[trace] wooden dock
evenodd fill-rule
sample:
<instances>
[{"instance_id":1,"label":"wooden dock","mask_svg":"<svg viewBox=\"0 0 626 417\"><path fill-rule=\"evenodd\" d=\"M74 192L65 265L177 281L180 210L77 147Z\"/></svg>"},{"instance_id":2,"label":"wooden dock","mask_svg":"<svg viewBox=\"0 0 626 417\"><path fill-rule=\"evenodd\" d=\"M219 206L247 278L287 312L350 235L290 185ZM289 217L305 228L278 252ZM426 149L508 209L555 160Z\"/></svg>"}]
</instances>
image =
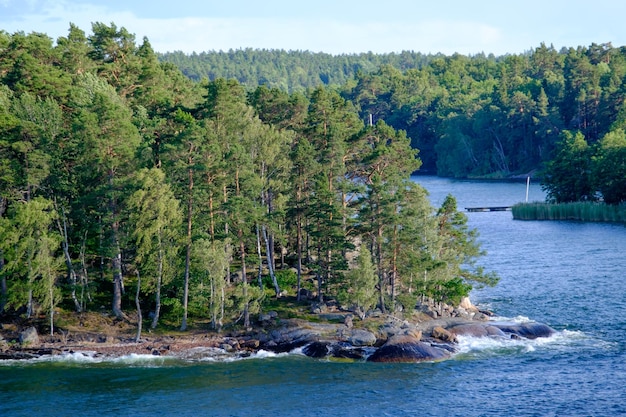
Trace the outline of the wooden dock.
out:
<instances>
[{"instance_id":1,"label":"wooden dock","mask_svg":"<svg viewBox=\"0 0 626 417\"><path fill-rule=\"evenodd\" d=\"M512 207L508 206L496 206L494 207L466 207L465 210L469 212L485 212L504 211L511 211Z\"/></svg>"}]
</instances>

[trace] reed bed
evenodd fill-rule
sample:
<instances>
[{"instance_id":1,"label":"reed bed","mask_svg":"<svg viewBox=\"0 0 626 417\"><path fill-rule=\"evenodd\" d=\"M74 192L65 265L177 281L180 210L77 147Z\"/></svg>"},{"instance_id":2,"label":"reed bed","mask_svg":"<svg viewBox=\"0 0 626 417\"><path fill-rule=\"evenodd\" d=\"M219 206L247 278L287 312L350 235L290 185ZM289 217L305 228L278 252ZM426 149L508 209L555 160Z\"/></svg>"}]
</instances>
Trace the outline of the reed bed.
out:
<instances>
[{"instance_id":1,"label":"reed bed","mask_svg":"<svg viewBox=\"0 0 626 417\"><path fill-rule=\"evenodd\" d=\"M512 207L512 214L514 219L521 220L573 220L589 222L609 222L626 223L626 205L609 205L597 202L579 202L555 204L535 202L533 203L518 203Z\"/></svg>"}]
</instances>

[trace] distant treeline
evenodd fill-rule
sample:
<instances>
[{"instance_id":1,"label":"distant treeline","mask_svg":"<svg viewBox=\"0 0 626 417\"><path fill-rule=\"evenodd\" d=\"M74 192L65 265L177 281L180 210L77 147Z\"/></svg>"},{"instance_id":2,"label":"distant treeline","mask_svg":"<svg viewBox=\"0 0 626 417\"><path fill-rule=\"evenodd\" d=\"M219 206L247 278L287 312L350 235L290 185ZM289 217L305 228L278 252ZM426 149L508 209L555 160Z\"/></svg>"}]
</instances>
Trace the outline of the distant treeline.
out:
<instances>
[{"instance_id":1,"label":"distant treeline","mask_svg":"<svg viewBox=\"0 0 626 417\"><path fill-rule=\"evenodd\" d=\"M272 88L276 87L288 92L301 91L323 85L341 86L352 80L360 73L371 73L376 71L383 65L390 65L401 70L416 69L423 67L436 57L443 57L443 55L426 55L418 52L406 51L399 53L379 54L369 53L335 55L305 51L290 51L270 49L257 49L248 48L226 51L213 51L187 54L180 51L157 54L160 60L174 64L189 78L196 81L204 79L213 80L218 78L235 79L250 89L263 85Z\"/></svg>"},{"instance_id":2,"label":"distant treeline","mask_svg":"<svg viewBox=\"0 0 626 417\"><path fill-rule=\"evenodd\" d=\"M426 55L418 53L341 55L337 56L298 51L254 50L250 49L189 55L178 52L160 55L160 59L174 64L192 79L234 78L251 90L261 85L289 92L303 91L320 84L335 86L342 96L354 104L362 120L384 121L395 128L406 132L414 148L419 149L423 165L422 170L443 176L494 178L540 172L556 153L556 145L563 137L564 132L580 133L590 146L595 146L608 132L621 131L626 123L625 99L626 48L613 46L609 43L557 50L544 44L525 54L500 56Z\"/></svg>"}]
</instances>

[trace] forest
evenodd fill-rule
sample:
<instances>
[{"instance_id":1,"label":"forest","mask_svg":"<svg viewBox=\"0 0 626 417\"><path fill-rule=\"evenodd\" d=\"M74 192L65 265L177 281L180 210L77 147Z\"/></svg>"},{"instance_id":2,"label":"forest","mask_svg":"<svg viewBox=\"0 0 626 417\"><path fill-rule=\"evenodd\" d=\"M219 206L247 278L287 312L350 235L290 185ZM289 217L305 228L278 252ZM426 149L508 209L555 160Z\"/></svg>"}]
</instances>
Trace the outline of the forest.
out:
<instances>
[{"instance_id":1,"label":"forest","mask_svg":"<svg viewBox=\"0 0 626 417\"><path fill-rule=\"evenodd\" d=\"M414 149L419 149L423 172L458 178L503 178L541 176L553 201L568 201L573 193L582 193L583 198L602 198L608 202L624 201L624 195L604 195L624 189L624 159L626 110L624 106L626 66L626 48L607 43L565 48L558 51L544 44L524 54L499 56L428 55L407 51L401 53L341 55L337 56L299 51L235 50L186 55L176 52L158 55L161 60L173 63L194 79L234 78L251 90L259 86L306 92L321 85L335 89L357 109L361 120L383 121L394 129L405 131ZM570 168L567 163L547 164L554 159L561 161L573 156L584 165ZM574 176L584 183L578 192L573 181Z\"/></svg>"},{"instance_id":2,"label":"forest","mask_svg":"<svg viewBox=\"0 0 626 417\"><path fill-rule=\"evenodd\" d=\"M145 37L139 44L132 33L113 24L93 23L90 34L72 24L67 36L53 40L43 33L0 33L0 313L47 318L53 334L56 311L101 311L122 319L136 312L153 328L165 324L185 330L197 320L207 321L214 330L233 325L250 326L252 317L270 300L290 297L306 303L332 300L361 317L374 308L389 312L413 309L418 301L457 303L476 285L493 285L498 278L476 264L483 252L452 195L438 208L431 207L426 192L410 178L423 162L405 131L390 126L372 100L390 71L396 81L409 77L386 67L341 89L323 85L292 92L262 85L250 89L235 79L190 80L172 63L162 62ZM392 105L393 99L383 94L377 102ZM371 124L362 114L375 114Z\"/></svg>"},{"instance_id":3,"label":"forest","mask_svg":"<svg viewBox=\"0 0 626 417\"><path fill-rule=\"evenodd\" d=\"M208 320L215 330L228 325L250 326L251 317L272 301L288 296L304 303L334 301L361 317L374 308L386 313L413 309L418 302L457 304L476 285L494 285L498 278L477 264L484 253L452 195L434 209L425 191L410 178L417 172L462 178L505 178L541 176L550 202L602 201L616 206L626 200L626 116L625 103L626 49L606 44L557 50L543 44L525 55L483 56L402 54L334 56L297 51L244 50L195 54L156 54L146 37L140 42L124 27L94 22L90 35L71 23L67 36L54 40L42 33L0 33L0 314L45 315L53 332L55 311L108 311L120 319L137 310L153 329L163 323L185 329L196 320Z\"/></svg>"}]
</instances>

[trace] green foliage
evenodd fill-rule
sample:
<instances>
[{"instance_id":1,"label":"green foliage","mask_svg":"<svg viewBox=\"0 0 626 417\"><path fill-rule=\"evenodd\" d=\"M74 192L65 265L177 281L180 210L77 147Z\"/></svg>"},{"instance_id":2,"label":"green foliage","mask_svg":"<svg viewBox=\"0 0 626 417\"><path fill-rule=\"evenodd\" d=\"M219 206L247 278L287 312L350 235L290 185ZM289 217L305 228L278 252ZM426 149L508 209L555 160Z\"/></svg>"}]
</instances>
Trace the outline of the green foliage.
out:
<instances>
[{"instance_id":1,"label":"green foliage","mask_svg":"<svg viewBox=\"0 0 626 417\"><path fill-rule=\"evenodd\" d=\"M162 309L161 316L164 322L168 323L170 325L174 326L180 322L184 313L183 305L179 297L164 297L161 301L162 305Z\"/></svg>"},{"instance_id":2,"label":"green foliage","mask_svg":"<svg viewBox=\"0 0 626 417\"><path fill-rule=\"evenodd\" d=\"M591 176L594 187L602 196L603 201L608 204L618 204L626 202L626 133L621 128L608 133L602 138L592 159L592 172Z\"/></svg>"},{"instance_id":3,"label":"green foliage","mask_svg":"<svg viewBox=\"0 0 626 417\"><path fill-rule=\"evenodd\" d=\"M482 253L452 199L437 214L428 202L425 191L410 181L410 174L421 166L416 144L428 151L419 154L433 166L435 151L451 156L441 169L449 170L468 155L470 163L453 174L514 171L537 161L537 153L547 152L556 96L563 93L557 67L545 68L546 82L539 85L522 58L507 60L505 68L493 57L427 57L411 53L385 56L387 66L377 64L382 58L372 54L343 57L341 74L328 65L335 57L296 52L301 62L283 66L289 80L255 82L245 65L235 70L251 78L246 81L217 76L194 84L170 63L160 63L147 38L137 45L134 34L113 24L94 23L89 36L73 25L57 43L40 34L3 36L0 51L0 230L11 304L16 309L36 301L53 313L62 287L85 288L86 308L100 308L113 293L113 313L122 318L122 309L135 308L130 296L122 294L125 273L138 273L143 285L139 300L155 310L153 327L161 317L168 325L180 322L185 329L188 313L195 319L209 318L216 330L240 321L246 326L267 295L249 282L251 266L258 258L272 268L278 259L297 262L276 272L277 287L301 288L304 274L316 276L318 298L343 296L361 312L373 307L375 298L382 308L425 295L456 300L470 282L489 280L474 262ZM310 80L306 59L326 63L318 68L319 82ZM245 60L263 55L252 51L234 51L227 56ZM348 260L356 244L361 246L358 263L350 270ZM507 142L507 125L526 131ZM524 155L516 159L509 153L522 142ZM56 257L66 255L63 275ZM603 77L614 69L603 60ZM57 219L51 201L63 216ZM278 63L286 54L274 52ZM63 247L56 231L63 230ZM371 113L374 124L365 127Z\"/></svg>"},{"instance_id":4,"label":"green foliage","mask_svg":"<svg viewBox=\"0 0 626 417\"><path fill-rule=\"evenodd\" d=\"M295 289L297 285L297 273L290 269L285 270L278 270L275 272L277 281L280 288L287 289ZM268 288L272 288L274 284L268 283Z\"/></svg>"},{"instance_id":5,"label":"green foliage","mask_svg":"<svg viewBox=\"0 0 626 417\"><path fill-rule=\"evenodd\" d=\"M432 294L434 299L439 302L443 301L453 305L458 305L463 297L468 296L472 286L466 282L461 277L457 277L452 279L441 282L435 282L432 286Z\"/></svg>"},{"instance_id":6,"label":"green foliage","mask_svg":"<svg viewBox=\"0 0 626 417\"><path fill-rule=\"evenodd\" d=\"M547 200L551 202L563 203L587 200L594 200L594 196L591 178L591 150L581 132L572 133L565 131L561 140L557 146L556 155L546 166L542 187L547 192Z\"/></svg>"},{"instance_id":7,"label":"green foliage","mask_svg":"<svg viewBox=\"0 0 626 417\"><path fill-rule=\"evenodd\" d=\"M448 195L437 212L437 216L439 235L439 242L437 259L444 270L443 279L439 278L440 283L436 283L436 287L442 287L440 295L444 297L449 295L453 298L465 291L461 285L473 283L492 286L498 282L498 277L492 273L487 273L481 268L476 266L476 262L479 257L485 254L481 249L477 240L478 234L475 229L469 229L467 225L467 215L457 210L456 200L452 195ZM459 279L463 280L459 284L455 284L448 288L447 283Z\"/></svg>"},{"instance_id":8,"label":"green foliage","mask_svg":"<svg viewBox=\"0 0 626 417\"><path fill-rule=\"evenodd\" d=\"M427 55L405 51L399 54L367 54L334 56L300 51L254 50L250 49L202 53L189 56L179 52L163 54L159 59L174 63L193 80L236 79L250 91L262 86L255 96L272 95L274 102L270 108L257 107L262 118L273 123L280 112L285 110L285 95L281 98L276 92L306 91L324 85L342 85L342 94L356 105L362 120L384 120L396 129L406 131L414 147L421 149L425 168L443 175L462 177L508 176L517 173L526 173L538 168L549 159L562 130L580 131L592 145L611 129L623 126L624 112L622 100L625 88L622 75L626 66L624 51L609 44L593 44L588 47L567 48L557 51L553 47L542 44L524 55L488 56L480 54L471 57L455 54L451 56Z\"/></svg>"},{"instance_id":9,"label":"green foliage","mask_svg":"<svg viewBox=\"0 0 626 417\"><path fill-rule=\"evenodd\" d=\"M161 258L167 257L174 258L177 254L180 238L180 229L182 222L182 214L179 207L179 202L174 196L169 185L165 181L165 174L157 168L139 170L137 177L140 187L128 200L128 207L131 212L129 219L134 228L133 235L137 242L137 250L136 261L140 264L146 264L145 270L154 274L157 269L162 268L166 265L154 265L165 261Z\"/></svg>"},{"instance_id":10,"label":"green foliage","mask_svg":"<svg viewBox=\"0 0 626 417\"><path fill-rule=\"evenodd\" d=\"M161 61L175 64L185 75L196 81L204 79L214 80L218 78L233 79L253 90L258 86L265 86L289 92L302 91L320 86L340 86L351 80L357 73L368 73L375 70L383 63L387 63L403 70L422 66L432 59L432 55L424 55L418 52L406 51L381 55L368 53L333 56L325 53L315 53L308 51L258 50L248 48L235 50L202 52L188 56L180 51L158 54Z\"/></svg>"},{"instance_id":11,"label":"green foliage","mask_svg":"<svg viewBox=\"0 0 626 417\"><path fill-rule=\"evenodd\" d=\"M346 273L345 281L347 285L339 294L338 298L340 302L352 306L361 319L365 318L365 313L376 305L377 299L377 293L376 286L378 280L370 251L363 245L359 249L359 254L356 260L356 265Z\"/></svg>"},{"instance_id":12,"label":"green foliage","mask_svg":"<svg viewBox=\"0 0 626 417\"><path fill-rule=\"evenodd\" d=\"M30 201L18 203L13 209L10 218L0 218L0 250L5 258L5 265L1 273L9 278L9 285L11 289L7 307L12 307L17 309L26 303L28 317L35 313L34 306L34 300L38 301L43 309L47 308L52 330L54 309L60 300L60 290L56 285L62 263L58 255L58 251L61 239L58 233L53 231L53 224L57 215L52 206L51 201L38 197Z\"/></svg>"},{"instance_id":13,"label":"green foliage","mask_svg":"<svg viewBox=\"0 0 626 417\"><path fill-rule=\"evenodd\" d=\"M205 239L200 239L194 245L194 271L196 276L200 277L197 284L197 292L195 298L199 301L204 304L207 311L211 318L213 328L219 329L223 326L224 312L227 301L225 296L230 263L232 256L232 247L229 240L212 242Z\"/></svg>"},{"instance_id":14,"label":"green foliage","mask_svg":"<svg viewBox=\"0 0 626 417\"><path fill-rule=\"evenodd\" d=\"M243 325L246 326L245 319L246 312L251 315L257 314L261 311L261 307L266 293L257 286L248 286L240 283L229 289L229 298L231 299L232 307L230 310L230 316L231 322L236 323L244 319Z\"/></svg>"},{"instance_id":15,"label":"green foliage","mask_svg":"<svg viewBox=\"0 0 626 417\"><path fill-rule=\"evenodd\" d=\"M178 257L182 239L181 231L182 219L182 213L179 207L179 203L165 180L165 174L157 168L139 170L137 177L140 188L128 198L128 207L131 212L129 218L132 230L132 236L136 242L136 259L137 267L144 278L142 282L144 289L156 293L156 308L152 328L156 327L159 318L162 286L170 283L176 275L180 265Z\"/></svg>"}]
</instances>

